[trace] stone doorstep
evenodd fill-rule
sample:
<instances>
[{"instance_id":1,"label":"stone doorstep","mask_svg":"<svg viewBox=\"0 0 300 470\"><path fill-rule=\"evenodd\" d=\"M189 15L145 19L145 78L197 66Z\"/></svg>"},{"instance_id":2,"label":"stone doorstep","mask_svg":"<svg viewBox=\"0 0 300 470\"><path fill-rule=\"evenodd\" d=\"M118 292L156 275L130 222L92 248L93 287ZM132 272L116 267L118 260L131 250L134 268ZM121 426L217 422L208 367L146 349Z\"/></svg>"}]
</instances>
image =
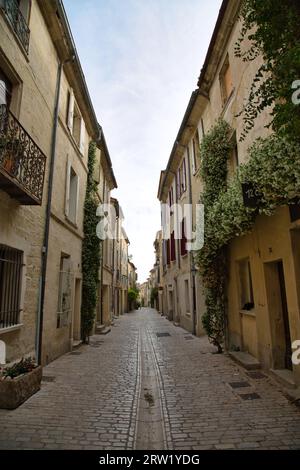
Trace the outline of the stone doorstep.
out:
<instances>
[{"instance_id":1,"label":"stone doorstep","mask_svg":"<svg viewBox=\"0 0 300 470\"><path fill-rule=\"evenodd\" d=\"M255 357L250 354L246 352L236 351L229 351L228 354L230 357L240 365L244 367L245 369L250 370L260 369L261 368L261 364Z\"/></svg>"},{"instance_id":2,"label":"stone doorstep","mask_svg":"<svg viewBox=\"0 0 300 470\"><path fill-rule=\"evenodd\" d=\"M106 326L107 325L101 325L97 324L95 330L95 334L98 335L104 335L108 334L111 330L111 328Z\"/></svg>"},{"instance_id":3,"label":"stone doorstep","mask_svg":"<svg viewBox=\"0 0 300 470\"><path fill-rule=\"evenodd\" d=\"M72 351L77 350L82 344L83 343L82 340L73 340L72 343Z\"/></svg>"},{"instance_id":4,"label":"stone doorstep","mask_svg":"<svg viewBox=\"0 0 300 470\"><path fill-rule=\"evenodd\" d=\"M285 388L283 389L283 393L290 401L298 406L300 406L300 387L296 388Z\"/></svg>"},{"instance_id":5,"label":"stone doorstep","mask_svg":"<svg viewBox=\"0 0 300 470\"><path fill-rule=\"evenodd\" d=\"M288 389L296 389L297 385L294 380L293 372L287 369L270 369L270 374L282 385Z\"/></svg>"}]
</instances>

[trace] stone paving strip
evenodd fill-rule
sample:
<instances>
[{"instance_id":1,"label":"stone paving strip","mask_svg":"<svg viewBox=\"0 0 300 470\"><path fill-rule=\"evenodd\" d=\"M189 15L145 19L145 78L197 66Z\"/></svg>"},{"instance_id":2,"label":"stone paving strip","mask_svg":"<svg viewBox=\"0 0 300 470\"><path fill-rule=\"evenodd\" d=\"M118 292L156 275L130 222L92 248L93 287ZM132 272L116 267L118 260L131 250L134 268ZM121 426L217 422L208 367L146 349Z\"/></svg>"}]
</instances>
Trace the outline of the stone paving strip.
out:
<instances>
[{"instance_id":1,"label":"stone paving strip","mask_svg":"<svg viewBox=\"0 0 300 470\"><path fill-rule=\"evenodd\" d=\"M72 449L123 450L135 448L189 450L214 449L300 449L300 410L283 395L280 386L264 372L258 378L254 378L225 355L213 354L214 349L208 343L206 338L196 338L150 309L143 309L119 318L109 335L91 337L91 344L83 346L77 351L81 354L67 354L44 368L44 377L41 390L15 411L0 410L0 449Z\"/></svg>"}]
</instances>

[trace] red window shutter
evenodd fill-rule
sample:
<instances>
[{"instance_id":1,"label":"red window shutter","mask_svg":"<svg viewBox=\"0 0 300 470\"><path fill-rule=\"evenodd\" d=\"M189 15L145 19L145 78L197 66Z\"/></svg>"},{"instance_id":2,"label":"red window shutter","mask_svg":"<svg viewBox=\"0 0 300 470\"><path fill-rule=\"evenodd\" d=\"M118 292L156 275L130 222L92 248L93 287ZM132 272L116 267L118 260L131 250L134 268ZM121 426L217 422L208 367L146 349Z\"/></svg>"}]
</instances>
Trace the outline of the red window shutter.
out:
<instances>
[{"instance_id":1,"label":"red window shutter","mask_svg":"<svg viewBox=\"0 0 300 470\"><path fill-rule=\"evenodd\" d=\"M170 242L169 238L166 242L166 246L167 258L167 265L171 264L170 263Z\"/></svg>"},{"instance_id":2,"label":"red window shutter","mask_svg":"<svg viewBox=\"0 0 300 470\"><path fill-rule=\"evenodd\" d=\"M171 261L175 261L176 259L175 242L174 230L171 235Z\"/></svg>"},{"instance_id":3,"label":"red window shutter","mask_svg":"<svg viewBox=\"0 0 300 470\"><path fill-rule=\"evenodd\" d=\"M177 174L177 193L179 199L181 196L181 170L179 167Z\"/></svg>"},{"instance_id":4,"label":"red window shutter","mask_svg":"<svg viewBox=\"0 0 300 470\"><path fill-rule=\"evenodd\" d=\"M187 240L185 233L185 220L183 219L181 227L182 232L181 235L181 255L183 256L188 253L187 252L186 246Z\"/></svg>"},{"instance_id":5,"label":"red window shutter","mask_svg":"<svg viewBox=\"0 0 300 470\"><path fill-rule=\"evenodd\" d=\"M184 158L182 168L183 172L182 183L183 192L185 192L187 188L187 183L186 166L186 161Z\"/></svg>"}]
</instances>

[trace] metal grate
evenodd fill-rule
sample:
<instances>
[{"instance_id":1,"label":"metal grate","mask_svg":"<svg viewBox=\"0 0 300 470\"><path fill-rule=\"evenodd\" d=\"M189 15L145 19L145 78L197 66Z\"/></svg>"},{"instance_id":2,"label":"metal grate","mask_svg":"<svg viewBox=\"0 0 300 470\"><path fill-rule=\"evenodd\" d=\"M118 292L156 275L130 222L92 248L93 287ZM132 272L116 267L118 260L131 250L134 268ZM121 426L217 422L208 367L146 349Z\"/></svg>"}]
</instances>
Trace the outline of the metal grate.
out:
<instances>
[{"instance_id":1,"label":"metal grate","mask_svg":"<svg viewBox=\"0 0 300 470\"><path fill-rule=\"evenodd\" d=\"M20 302L21 280L23 253L20 251L4 245L0 245L0 328L5 328L17 325L20 321Z\"/></svg>"},{"instance_id":2,"label":"metal grate","mask_svg":"<svg viewBox=\"0 0 300 470\"><path fill-rule=\"evenodd\" d=\"M194 337L192 336L185 336L184 339L187 340L194 340Z\"/></svg>"},{"instance_id":3,"label":"metal grate","mask_svg":"<svg viewBox=\"0 0 300 470\"><path fill-rule=\"evenodd\" d=\"M53 382L55 381L55 377L53 376L43 376L42 379L43 382Z\"/></svg>"},{"instance_id":4,"label":"metal grate","mask_svg":"<svg viewBox=\"0 0 300 470\"><path fill-rule=\"evenodd\" d=\"M158 332L160 333L156 333L156 335L158 338L163 337L167 337L171 336L170 333L164 332Z\"/></svg>"},{"instance_id":5,"label":"metal grate","mask_svg":"<svg viewBox=\"0 0 300 470\"><path fill-rule=\"evenodd\" d=\"M250 387L250 384L248 382L244 381L239 381L241 382L233 382L228 384L233 388L233 389L246 387Z\"/></svg>"},{"instance_id":6,"label":"metal grate","mask_svg":"<svg viewBox=\"0 0 300 470\"><path fill-rule=\"evenodd\" d=\"M252 372L248 372L247 374L250 378L255 379L263 379L267 377L262 373L258 371L254 371Z\"/></svg>"},{"instance_id":7,"label":"metal grate","mask_svg":"<svg viewBox=\"0 0 300 470\"><path fill-rule=\"evenodd\" d=\"M250 401L253 400L262 398L256 393L251 393L247 394L239 394L239 396L244 400L248 400Z\"/></svg>"},{"instance_id":8,"label":"metal grate","mask_svg":"<svg viewBox=\"0 0 300 470\"><path fill-rule=\"evenodd\" d=\"M5 104L0 104L0 168L3 182L0 186L7 192L24 204L35 205L41 205L42 201L46 161L46 157L31 137ZM13 189L9 189L11 183Z\"/></svg>"}]
</instances>

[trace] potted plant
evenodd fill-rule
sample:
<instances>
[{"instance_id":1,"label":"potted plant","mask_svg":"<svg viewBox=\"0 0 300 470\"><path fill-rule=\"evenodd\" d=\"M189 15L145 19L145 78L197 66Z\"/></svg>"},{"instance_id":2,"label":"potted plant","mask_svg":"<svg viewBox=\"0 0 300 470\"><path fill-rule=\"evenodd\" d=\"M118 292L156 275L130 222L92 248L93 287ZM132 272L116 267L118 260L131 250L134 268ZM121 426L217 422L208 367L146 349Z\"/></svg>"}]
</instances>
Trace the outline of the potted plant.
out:
<instances>
[{"instance_id":1,"label":"potted plant","mask_svg":"<svg viewBox=\"0 0 300 470\"><path fill-rule=\"evenodd\" d=\"M13 139L13 140L6 136L2 136L0 139L0 156L2 167L9 173L14 176L16 176L18 172L20 161L24 153L24 146L22 142L18 139Z\"/></svg>"},{"instance_id":2,"label":"potted plant","mask_svg":"<svg viewBox=\"0 0 300 470\"><path fill-rule=\"evenodd\" d=\"M40 389L40 387L42 376L42 367L37 365L31 357L23 358L17 363L5 368L0 371L0 409L15 409Z\"/></svg>"}]
</instances>

